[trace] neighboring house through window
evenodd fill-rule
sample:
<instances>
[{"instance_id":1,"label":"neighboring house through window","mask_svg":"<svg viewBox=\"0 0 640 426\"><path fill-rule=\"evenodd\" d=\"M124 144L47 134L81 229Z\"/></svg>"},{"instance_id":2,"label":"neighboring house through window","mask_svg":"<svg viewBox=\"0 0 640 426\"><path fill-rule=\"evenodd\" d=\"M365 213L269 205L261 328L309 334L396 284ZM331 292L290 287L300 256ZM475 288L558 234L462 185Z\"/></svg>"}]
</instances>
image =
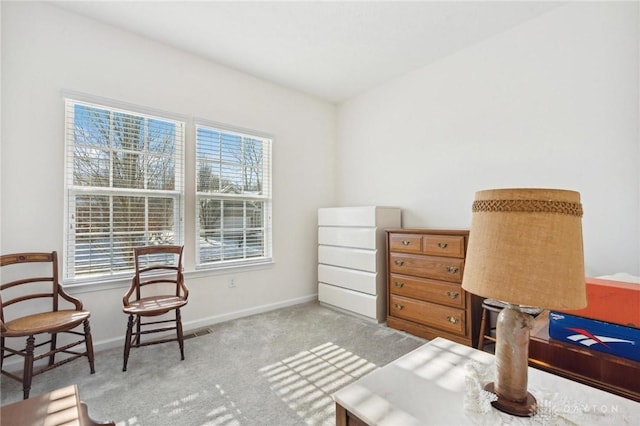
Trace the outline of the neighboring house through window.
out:
<instances>
[{"instance_id":1,"label":"neighboring house through window","mask_svg":"<svg viewBox=\"0 0 640 426\"><path fill-rule=\"evenodd\" d=\"M64 280L79 281L86 279L106 279L133 271L133 247L152 244L183 244L183 225L184 181L183 176L184 122L166 117L127 110L70 99L65 99L65 134L66 146L65 187L66 195Z\"/></svg>"},{"instance_id":2,"label":"neighboring house through window","mask_svg":"<svg viewBox=\"0 0 640 426\"><path fill-rule=\"evenodd\" d=\"M201 267L224 266L269 261L271 256L271 138L227 129L198 122L196 126L196 199L197 246L196 265Z\"/></svg>"}]
</instances>

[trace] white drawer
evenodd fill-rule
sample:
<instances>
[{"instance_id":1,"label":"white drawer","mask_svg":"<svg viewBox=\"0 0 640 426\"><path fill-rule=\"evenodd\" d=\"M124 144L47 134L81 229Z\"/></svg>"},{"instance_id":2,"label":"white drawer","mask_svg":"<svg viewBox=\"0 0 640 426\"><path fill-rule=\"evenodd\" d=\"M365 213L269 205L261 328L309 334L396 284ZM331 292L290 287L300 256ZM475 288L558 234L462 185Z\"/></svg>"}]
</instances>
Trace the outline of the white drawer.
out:
<instances>
[{"instance_id":1,"label":"white drawer","mask_svg":"<svg viewBox=\"0 0 640 426\"><path fill-rule=\"evenodd\" d=\"M378 274L373 272L368 272L320 264L318 267L318 280L323 283L329 284L373 295L377 295L377 284Z\"/></svg>"},{"instance_id":2,"label":"white drawer","mask_svg":"<svg viewBox=\"0 0 640 426\"><path fill-rule=\"evenodd\" d=\"M319 301L343 309L348 310L367 317L376 319L380 321L380 319L376 317L378 297L350 290L321 283L319 283L318 292Z\"/></svg>"},{"instance_id":3,"label":"white drawer","mask_svg":"<svg viewBox=\"0 0 640 426\"><path fill-rule=\"evenodd\" d=\"M370 250L347 248L322 245L318 247L318 260L319 264L323 264L343 267L372 272L377 271L376 254L376 250Z\"/></svg>"},{"instance_id":4,"label":"white drawer","mask_svg":"<svg viewBox=\"0 0 640 426\"><path fill-rule=\"evenodd\" d=\"M361 207L346 207L324 208L318 209L318 226L365 226L396 227L400 226L401 216L400 208L369 206Z\"/></svg>"},{"instance_id":5,"label":"white drawer","mask_svg":"<svg viewBox=\"0 0 640 426\"><path fill-rule=\"evenodd\" d=\"M318 228L318 243L326 245L349 247L368 249L376 249L376 228L333 227L328 227L322 226Z\"/></svg>"}]
</instances>

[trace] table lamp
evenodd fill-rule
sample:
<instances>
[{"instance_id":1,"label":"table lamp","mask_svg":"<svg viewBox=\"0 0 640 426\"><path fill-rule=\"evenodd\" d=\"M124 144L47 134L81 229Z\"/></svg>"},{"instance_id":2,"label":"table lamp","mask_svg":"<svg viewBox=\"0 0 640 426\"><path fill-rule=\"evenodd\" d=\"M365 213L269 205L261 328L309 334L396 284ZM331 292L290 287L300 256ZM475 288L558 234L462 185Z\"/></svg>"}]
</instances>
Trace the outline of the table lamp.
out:
<instances>
[{"instance_id":1,"label":"table lamp","mask_svg":"<svg viewBox=\"0 0 640 426\"><path fill-rule=\"evenodd\" d=\"M536 398L527 391L529 334L534 319L521 311L520 306L532 306L549 309L578 309L586 306L585 279L581 219L582 211L579 192L565 190L527 188L523 189L498 189L477 191L472 209L472 218L462 288L477 295L502 301L508 305L498 315L496 326L496 345L495 349L496 379L484 388L498 397L491 404L499 410L517 416L533 416L537 408Z\"/></svg>"}]
</instances>

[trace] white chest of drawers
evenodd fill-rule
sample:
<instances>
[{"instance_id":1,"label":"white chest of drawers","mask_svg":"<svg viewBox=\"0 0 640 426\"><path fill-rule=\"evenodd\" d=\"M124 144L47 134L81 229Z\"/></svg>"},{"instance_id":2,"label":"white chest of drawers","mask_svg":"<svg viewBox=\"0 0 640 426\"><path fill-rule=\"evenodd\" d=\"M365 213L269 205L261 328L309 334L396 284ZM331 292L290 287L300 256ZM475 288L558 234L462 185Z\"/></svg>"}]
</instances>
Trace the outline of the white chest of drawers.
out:
<instances>
[{"instance_id":1,"label":"white chest of drawers","mask_svg":"<svg viewBox=\"0 0 640 426\"><path fill-rule=\"evenodd\" d=\"M346 207L322 208L318 210L318 296L320 302L380 322L386 321L386 257L385 228L399 227L401 223L401 209L393 207L366 206L362 207Z\"/></svg>"}]
</instances>

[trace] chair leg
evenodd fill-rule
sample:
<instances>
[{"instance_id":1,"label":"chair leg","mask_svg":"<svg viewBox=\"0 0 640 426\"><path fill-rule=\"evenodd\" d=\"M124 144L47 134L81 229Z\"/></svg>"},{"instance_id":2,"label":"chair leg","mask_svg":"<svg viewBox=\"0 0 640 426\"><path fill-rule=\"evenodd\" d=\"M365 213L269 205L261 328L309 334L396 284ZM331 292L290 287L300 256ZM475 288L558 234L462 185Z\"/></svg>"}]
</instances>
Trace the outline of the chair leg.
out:
<instances>
[{"instance_id":1,"label":"chair leg","mask_svg":"<svg viewBox=\"0 0 640 426\"><path fill-rule=\"evenodd\" d=\"M477 349L482 350L484 349L484 339L487 329L487 324L488 310L483 308L480 325L480 330Z\"/></svg>"},{"instance_id":2,"label":"chair leg","mask_svg":"<svg viewBox=\"0 0 640 426\"><path fill-rule=\"evenodd\" d=\"M135 343L134 347L139 347L141 342L141 327L142 323L141 319L143 319L139 316L137 316L136 319L136 326Z\"/></svg>"},{"instance_id":3,"label":"chair leg","mask_svg":"<svg viewBox=\"0 0 640 426\"><path fill-rule=\"evenodd\" d=\"M127 371L127 366L131 345L131 340L133 327L134 315L129 315L126 334L125 341L124 355L123 372Z\"/></svg>"},{"instance_id":4,"label":"chair leg","mask_svg":"<svg viewBox=\"0 0 640 426\"><path fill-rule=\"evenodd\" d=\"M49 364L47 365L51 366L55 363L55 359L57 340L57 333L52 333L51 335L50 344L50 348L51 354L49 357Z\"/></svg>"},{"instance_id":5,"label":"chair leg","mask_svg":"<svg viewBox=\"0 0 640 426\"><path fill-rule=\"evenodd\" d=\"M94 355L92 338L89 320L88 319L84 321L84 328L85 342L87 354L90 366L90 370L91 374L95 374L95 368Z\"/></svg>"},{"instance_id":6,"label":"chair leg","mask_svg":"<svg viewBox=\"0 0 640 426\"><path fill-rule=\"evenodd\" d=\"M2 337L0 339L0 370L1 370L3 366L5 347L5 339L6 338Z\"/></svg>"},{"instance_id":7,"label":"chair leg","mask_svg":"<svg viewBox=\"0 0 640 426\"><path fill-rule=\"evenodd\" d=\"M181 320L181 316L180 309L176 309L176 324L177 336L180 349L181 356L181 360L185 360L184 351L184 342L182 325Z\"/></svg>"},{"instance_id":8,"label":"chair leg","mask_svg":"<svg viewBox=\"0 0 640 426\"><path fill-rule=\"evenodd\" d=\"M28 399L32 382L34 355L35 341L35 337L32 335L27 338L27 342L26 346L24 363L23 380L23 399Z\"/></svg>"}]
</instances>

